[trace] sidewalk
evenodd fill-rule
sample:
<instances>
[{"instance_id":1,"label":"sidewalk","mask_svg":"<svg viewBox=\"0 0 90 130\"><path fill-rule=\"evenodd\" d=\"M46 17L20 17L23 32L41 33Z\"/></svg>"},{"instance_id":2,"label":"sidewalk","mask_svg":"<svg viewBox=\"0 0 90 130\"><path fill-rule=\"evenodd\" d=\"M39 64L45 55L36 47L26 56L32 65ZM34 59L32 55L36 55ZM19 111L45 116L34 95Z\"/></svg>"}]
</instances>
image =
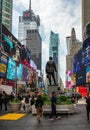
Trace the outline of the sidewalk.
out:
<instances>
[{"instance_id":1,"label":"sidewalk","mask_svg":"<svg viewBox=\"0 0 90 130\"><path fill-rule=\"evenodd\" d=\"M90 122L87 121L86 114L86 110L85 105L79 104L77 104L78 108L76 113L74 114L70 114L69 116L65 115L61 115L61 119L57 120L53 120L53 121L48 120L49 118L49 116L43 116L43 117L40 123L37 122L36 116L34 116L31 114L27 114L18 120L0 120L0 129L3 130L90 130Z\"/></svg>"}]
</instances>

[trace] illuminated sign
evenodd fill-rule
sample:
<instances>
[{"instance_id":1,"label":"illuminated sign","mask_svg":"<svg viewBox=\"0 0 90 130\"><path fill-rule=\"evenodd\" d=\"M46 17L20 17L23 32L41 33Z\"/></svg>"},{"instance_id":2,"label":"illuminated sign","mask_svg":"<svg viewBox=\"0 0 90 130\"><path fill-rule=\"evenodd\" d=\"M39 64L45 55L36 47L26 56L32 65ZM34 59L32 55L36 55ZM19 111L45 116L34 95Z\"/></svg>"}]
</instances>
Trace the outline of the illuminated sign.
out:
<instances>
[{"instance_id":1,"label":"illuminated sign","mask_svg":"<svg viewBox=\"0 0 90 130\"><path fill-rule=\"evenodd\" d=\"M27 11L23 12L23 18L26 19L30 19L30 11Z\"/></svg>"},{"instance_id":2,"label":"illuminated sign","mask_svg":"<svg viewBox=\"0 0 90 130\"><path fill-rule=\"evenodd\" d=\"M14 61L13 60L11 57L9 57L8 62L7 75L7 79L14 80L15 80L16 76L16 62Z\"/></svg>"},{"instance_id":3,"label":"illuminated sign","mask_svg":"<svg viewBox=\"0 0 90 130\"><path fill-rule=\"evenodd\" d=\"M8 59L7 61L7 56L3 55L5 54L0 53L0 75L1 77L5 77L6 75L7 69L7 65Z\"/></svg>"}]
</instances>

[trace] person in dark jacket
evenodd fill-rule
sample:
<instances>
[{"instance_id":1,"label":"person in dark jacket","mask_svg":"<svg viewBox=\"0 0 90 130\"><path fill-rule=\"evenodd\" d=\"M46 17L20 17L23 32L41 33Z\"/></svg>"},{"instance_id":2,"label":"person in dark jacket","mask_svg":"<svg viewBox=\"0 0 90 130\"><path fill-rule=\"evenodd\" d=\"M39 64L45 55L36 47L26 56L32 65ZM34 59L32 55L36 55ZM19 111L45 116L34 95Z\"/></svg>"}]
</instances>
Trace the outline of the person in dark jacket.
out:
<instances>
[{"instance_id":1,"label":"person in dark jacket","mask_svg":"<svg viewBox=\"0 0 90 130\"><path fill-rule=\"evenodd\" d=\"M56 65L52 58L53 57L49 57L49 60L46 64L46 71L47 77L49 80L49 84L52 85L51 81L51 77L52 77L55 85L57 85L55 78L55 72L57 72Z\"/></svg>"},{"instance_id":2,"label":"person in dark jacket","mask_svg":"<svg viewBox=\"0 0 90 130\"><path fill-rule=\"evenodd\" d=\"M0 111L2 111L2 92L0 92Z\"/></svg>"},{"instance_id":3,"label":"person in dark jacket","mask_svg":"<svg viewBox=\"0 0 90 130\"><path fill-rule=\"evenodd\" d=\"M56 118L56 119L60 119L60 116L57 115L56 108L57 99L56 94L55 92L52 92L51 103L51 114L49 120L53 120L53 116L57 117Z\"/></svg>"},{"instance_id":4,"label":"person in dark jacket","mask_svg":"<svg viewBox=\"0 0 90 130\"><path fill-rule=\"evenodd\" d=\"M42 116L42 111L43 101L41 97L41 94L38 94L38 95L35 106L37 113L37 119L39 123Z\"/></svg>"},{"instance_id":5,"label":"person in dark jacket","mask_svg":"<svg viewBox=\"0 0 90 130\"><path fill-rule=\"evenodd\" d=\"M7 110L8 97L5 91L3 91L2 96L2 101L4 105L5 109L6 112Z\"/></svg>"},{"instance_id":6,"label":"person in dark jacket","mask_svg":"<svg viewBox=\"0 0 90 130\"><path fill-rule=\"evenodd\" d=\"M88 93L86 100L86 105L87 115L87 119L89 122L89 118L90 108L90 93Z\"/></svg>"}]
</instances>

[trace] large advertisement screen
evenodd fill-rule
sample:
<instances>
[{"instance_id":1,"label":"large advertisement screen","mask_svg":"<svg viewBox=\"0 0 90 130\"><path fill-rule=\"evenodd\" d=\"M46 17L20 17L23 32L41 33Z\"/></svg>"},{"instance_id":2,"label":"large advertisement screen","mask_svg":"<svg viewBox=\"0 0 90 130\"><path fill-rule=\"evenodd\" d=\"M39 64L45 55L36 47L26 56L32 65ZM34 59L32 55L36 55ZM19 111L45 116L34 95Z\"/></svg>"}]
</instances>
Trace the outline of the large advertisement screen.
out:
<instances>
[{"instance_id":1,"label":"large advertisement screen","mask_svg":"<svg viewBox=\"0 0 90 130\"><path fill-rule=\"evenodd\" d=\"M18 80L21 80L22 77L22 64L17 64L17 66L16 66L16 62L10 57L8 58L7 79L9 79L9 80L15 80L17 78ZM17 68L16 68L17 67Z\"/></svg>"},{"instance_id":2,"label":"large advertisement screen","mask_svg":"<svg viewBox=\"0 0 90 130\"><path fill-rule=\"evenodd\" d=\"M8 63L7 74L7 79L14 80L15 80L16 76L16 62L14 61L13 60L10 56L8 59Z\"/></svg>"},{"instance_id":3,"label":"large advertisement screen","mask_svg":"<svg viewBox=\"0 0 90 130\"><path fill-rule=\"evenodd\" d=\"M88 83L90 83L90 39L88 39L84 41L83 46L83 48L82 46L76 55L75 54L73 58L72 69L72 73L75 74L76 74L76 85L82 85Z\"/></svg>"},{"instance_id":4,"label":"large advertisement screen","mask_svg":"<svg viewBox=\"0 0 90 130\"><path fill-rule=\"evenodd\" d=\"M23 15L24 20L30 19L31 14L30 11L25 11L24 10Z\"/></svg>"},{"instance_id":5,"label":"large advertisement screen","mask_svg":"<svg viewBox=\"0 0 90 130\"><path fill-rule=\"evenodd\" d=\"M7 56L1 53L0 54L0 77L6 77L7 67L7 63L8 61Z\"/></svg>"},{"instance_id":6,"label":"large advertisement screen","mask_svg":"<svg viewBox=\"0 0 90 130\"><path fill-rule=\"evenodd\" d=\"M22 77L22 71L23 69L22 64L18 64L20 65L17 65L17 79L20 81Z\"/></svg>"},{"instance_id":7,"label":"large advertisement screen","mask_svg":"<svg viewBox=\"0 0 90 130\"><path fill-rule=\"evenodd\" d=\"M22 81L28 82L30 79L30 69L24 65L23 64L22 75Z\"/></svg>"}]
</instances>

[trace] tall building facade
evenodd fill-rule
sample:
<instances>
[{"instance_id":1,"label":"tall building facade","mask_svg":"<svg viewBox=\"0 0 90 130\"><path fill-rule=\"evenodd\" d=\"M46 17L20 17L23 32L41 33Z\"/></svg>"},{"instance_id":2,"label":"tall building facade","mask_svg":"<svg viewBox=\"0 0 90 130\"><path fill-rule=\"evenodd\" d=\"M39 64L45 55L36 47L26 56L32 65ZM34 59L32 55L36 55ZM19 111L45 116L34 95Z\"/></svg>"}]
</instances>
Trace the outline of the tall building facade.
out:
<instances>
[{"instance_id":1,"label":"tall building facade","mask_svg":"<svg viewBox=\"0 0 90 130\"><path fill-rule=\"evenodd\" d=\"M77 53L78 50L81 46L81 42L80 42L76 39L76 35L75 30L73 27L71 31L71 36L67 37L66 38L67 49L66 62L66 87L67 87L71 88L72 86L72 62L74 54Z\"/></svg>"},{"instance_id":2,"label":"tall building facade","mask_svg":"<svg viewBox=\"0 0 90 130\"><path fill-rule=\"evenodd\" d=\"M82 37L84 37L84 33L83 35L84 31L84 28L87 23L90 22L90 0L82 0Z\"/></svg>"},{"instance_id":3,"label":"tall building facade","mask_svg":"<svg viewBox=\"0 0 90 130\"><path fill-rule=\"evenodd\" d=\"M13 4L13 0L2 0L2 22L5 26L11 33L12 30L12 12Z\"/></svg>"},{"instance_id":4,"label":"tall building facade","mask_svg":"<svg viewBox=\"0 0 90 130\"><path fill-rule=\"evenodd\" d=\"M59 35L54 33L54 32L51 31L50 33L50 37L49 50L49 56L52 56L54 61L55 61L57 67L58 69L58 53L59 39Z\"/></svg>"},{"instance_id":5,"label":"tall building facade","mask_svg":"<svg viewBox=\"0 0 90 130\"><path fill-rule=\"evenodd\" d=\"M59 72L60 74L60 70L59 57L59 50L58 52L59 46L59 34L57 34L51 31L50 33L50 37L49 48L49 56L53 57L54 62L55 61L58 72L56 76L57 76L58 79L60 77Z\"/></svg>"},{"instance_id":6,"label":"tall building facade","mask_svg":"<svg viewBox=\"0 0 90 130\"><path fill-rule=\"evenodd\" d=\"M41 66L42 62L41 64L42 50L42 40L39 33L40 20L39 15L35 15L32 10L31 7L31 0L30 0L29 7L29 9L23 12L23 16L19 16L19 24L18 29L19 27L18 32L18 38L20 42L21 40L22 44L23 44L27 46L27 47L31 52L31 59L34 60L35 64L37 65L37 69L41 70Z\"/></svg>"},{"instance_id":7,"label":"tall building facade","mask_svg":"<svg viewBox=\"0 0 90 130\"><path fill-rule=\"evenodd\" d=\"M71 36L67 36L69 37L66 37L66 43L67 51L67 55L71 54L70 53L71 47Z\"/></svg>"}]
</instances>

